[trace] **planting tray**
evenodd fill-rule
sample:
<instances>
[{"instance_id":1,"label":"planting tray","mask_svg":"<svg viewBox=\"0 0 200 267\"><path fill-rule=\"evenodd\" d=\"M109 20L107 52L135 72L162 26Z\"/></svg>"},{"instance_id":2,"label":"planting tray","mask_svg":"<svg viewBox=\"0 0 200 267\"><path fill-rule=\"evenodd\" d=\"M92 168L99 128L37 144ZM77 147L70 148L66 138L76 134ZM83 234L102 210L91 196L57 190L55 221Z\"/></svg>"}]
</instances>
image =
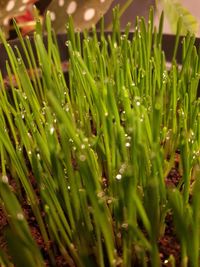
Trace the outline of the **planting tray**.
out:
<instances>
[{"instance_id":1,"label":"planting tray","mask_svg":"<svg viewBox=\"0 0 200 267\"><path fill-rule=\"evenodd\" d=\"M175 35L163 34L162 43L162 48L165 53L166 61L170 63L172 59L175 42ZM67 37L65 33L61 34L57 34L57 38L61 59L61 61L65 61L65 63L68 56L66 47L66 43ZM6 65L5 63L8 58L6 51L3 45L4 44L0 44L0 69L4 78L5 78L7 73L6 70ZM180 37L180 39L177 51L176 59L179 64L181 64L182 50L182 41L183 37ZM11 48L12 47L18 46L20 53L21 51L22 58L25 58L23 50L19 40L18 39L10 41ZM197 46L197 50L200 46L200 38L196 38L195 43L196 48ZM132 39L134 33L130 33L128 38ZM47 43L47 38L48 37L44 36L44 43ZM200 95L200 86L199 84L198 95L199 97ZM108 32L106 34L107 36L111 34L112 33ZM34 37L30 37L31 40ZM80 37L83 38L83 36Z\"/></svg>"}]
</instances>

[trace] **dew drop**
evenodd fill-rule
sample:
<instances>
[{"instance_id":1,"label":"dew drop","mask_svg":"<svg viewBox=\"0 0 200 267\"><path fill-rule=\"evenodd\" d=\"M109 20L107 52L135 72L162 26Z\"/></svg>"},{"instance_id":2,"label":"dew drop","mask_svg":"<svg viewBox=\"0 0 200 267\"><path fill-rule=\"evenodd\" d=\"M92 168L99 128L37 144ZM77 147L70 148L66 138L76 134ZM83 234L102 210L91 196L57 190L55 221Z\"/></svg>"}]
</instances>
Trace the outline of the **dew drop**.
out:
<instances>
[{"instance_id":1,"label":"dew drop","mask_svg":"<svg viewBox=\"0 0 200 267\"><path fill-rule=\"evenodd\" d=\"M128 136L127 134L126 138L129 142L131 140L131 136Z\"/></svg>"},{"instance_id":2,"label":"dew drop","mask_svg":"<svg viewBox=\"0 0 200 267\"><path fill-rule=\"evenodd\" d=\"M45 211L46 212L48 213L50 209L48 205L46 203L44 207Z\"/></svg>"},{"instance_id":3,"label":"dew drop","mask_svg":"<svg viewBox=\"0 0 200 267\"><path fill-rule=\"evenodd\" d=\"M163 261L165 262L164 263L165 265L169 263L169 260L167 259Z\"/></svg>"},{"instance_id":4,"label":"dew drop","mask_svg":"<svg viewBox=\"0 0 200 267\"><path fill-rule=\"evenodd\" d=\"M66 104L65 109L66 112L69 112L69 108L68 104Z\"/></svg>"},{"instance_id":5,"label":"dew drop","mask_svg":"<svg viewBox=\"0 0 200 267\"><path fill-rule=\"evenodd\" d=\"M23 95L22 95L25 100L27 100L27 96L24 92Z\"/></svg>"},{"instance_id":6,"label":"dew drop","mask_svg":"<svg viewBox=\"0 0 200 267\"><path fill-rule=\"evenodd\" d=\"M30 132L27 132L27 136L31 139L32 137Z\"/></svg>"},{"instance_id":7,"label":"dew drop","mask_svg":"<svg viewBox=\"0 0 200 267\"><path fill-rule=\"evenodd\" d=\"M65 43L66 46L68 47L70 45L70 41L68 39Z\"/></svg>"},{"instance_id":8,"label":"dew drop","mask_svg":"<svg viewBox=\"0 0 200 267\"><path fill-rule=\"evenodd\" d=\"M53 135L53 134L55 130L56 129L52 126L50 129L50 134Z\"/></svg>"},{"instance_id":9,"label":"dew drop","mask_svg":"<svg viewBox=\"0 0 200 267\"><path fill-rule=\"evenodd\" d=\"M80 161L84 162L86 160L86 156L82 154L81 154L79 158L80 160Z\"/></svg>"},{"instance_id":10,"label":"dew drop","mask_svg":"<svg viewBox=\"0 0 200 267\"><path fill-rule=\"evenodd\" d=\"M17 213L17 219L21 221L24 220L24 215L21 213Z\"/></svg>"},{"instance_id":11,"label":"dew drop","mask_svg":"<svg viewBox=\"0 0 200 267\"><path fill-rule=\"evenodd\" d=\"M102 191L97 193L97 197L102 198L105 196L105 193Z\"/></svg>"},{"instance_id":12,"label":"dew drop","mask_svg":"<svg viewBox=\"0 0 200 267\"><path fill-rule=\"evenodd\" d=\"M122 174L123 174L126 168L126 164L125 163L121 165L123 166L120 167L119 173Z\"/></svg>"},{"instance_id":13,"label":"dew drop","mask_svg":"<svg viewBox=\"0 0 200 267\"><path fill-rule=\"evenodd\" d=\"M112 204L113 200L111 198L107 200L107 204L109 205Z\"/></svg>"},{"instance_id":14,"label":"dew drop","mask_svg":"<svg viewBox=\"0 0 200 267\"><path fill-rule=\"evenodd\" d=\"M84 75L86 75L86 71L84 71L86 70L82 71L82 75L86 76Z\"/></svg>"},{"instance_id":15,"label":"dew drop","mask_svg":"<svg viewBox=\"0 0 200 267\"><path fill-rule=\"evenodd\" d=\"M117 174L116 177L117 180L121 180L122 179L122 175L121 174Z\"/></svg>"},{"instance_id":16,"label":"dew drop","mask_svg":"<svg viewBox=\"0 0 200 267\"><path fill-rule=\"evenodd\" d=\"M73 243L70 244L71 249L75 249L75 247Z\"/></svg>"},{"instance_id":17,"label":"dew drop","mask_svg":"<svg viewBox=\"0 0 200 267\"><path fill-rule=\"evenodd\" d=\"M140 106L140 102L138 100L136 103L137 106Z\"/></svg>"},{"instance_id":18,"label":"dew drop","mask_svg":"<svg viewBox=\"0 0 200 267\"><path fill-rule=\"evenodd\" d=\"M128 141L125 145L126 147L130 147L131 146L129 142Z\"/></svg>"},{"instance_id":19,"label":"dew drop","mask_svg":"<svg viewBox=\"0 0 200 267\"><path fill-rule=\"evenodd\" d=\"M128 227L128 223L123 223L121 226L122 228L127 229Z\"/></svg>"},{"instance_id":20,"label":"dew drop","mask_svg":"<svg viewBox=\"0 0 200 267\"><path fill-rule=\"evenodd\" d=\"M42 189L40 190L45 190L46 188L45 184L42 183L40 187Z\"/></svg>"},{"instance_id":21,"label":"dew drop","mask_svg":"<svg viewBox=\"0 0 200 267\"><path fill-rule=\"evenodd\" d=\"M7 175L3 175L2 178L1 178L3 183L8 184L8 180L9 182L8 177Z\"/></svg>"},{"instance_id":22,"label":"dew drop","mask_svg":"<svg viewBox=\"0 0 200 267\"><path fill-rule=\"evenodd\" d=\"M22 62L21 58L17 58L17 61L20 66L22 63Z\"/></svg>"},{"instance_id":23,"label":"dew drop","mask_svg":"<svg viewBox=\"0 0 200 267\"><path fill-rule=\"evenodd\" d=\"M121 114L121 116L120 116L122 121L126 121L126 112L124 110Z\"/></svg>"},{"instance_id":24,"label":"dew drop","mask_svg":"<svg viewBox=\"0 0 200 267\"><path fill-rule=\"evenodd\" d=\"M18 145L16 149L17 149L17 151L21 152L22 151L22 147Z\"/></svg>"}]
</instances>

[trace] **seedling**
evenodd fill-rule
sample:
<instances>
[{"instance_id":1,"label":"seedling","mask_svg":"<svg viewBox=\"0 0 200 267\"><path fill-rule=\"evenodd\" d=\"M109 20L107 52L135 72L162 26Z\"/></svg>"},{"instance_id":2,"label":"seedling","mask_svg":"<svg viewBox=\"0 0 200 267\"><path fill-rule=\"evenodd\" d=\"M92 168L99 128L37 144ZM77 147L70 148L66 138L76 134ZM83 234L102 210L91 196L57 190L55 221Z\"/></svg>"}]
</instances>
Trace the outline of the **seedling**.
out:
<instances>
[{"instance_id":1,"label":"seedling","mask_svg":"<svg viewBox=\"0 0 200 267\"><path fill-rule=\"evenodd\" d=\"M148 23L142 18L136 19L134 37L130 38L128 25L123 35L120 31L119 14L115 8L112 34L105 36L103 21L100 34L94 28L92 32L84 31L82 40L79 32L75 33L72 20L68 22L66 48L69 52L68 65L68 80L64 76L56 39L51 27L51 19L47 14L46 22L48 45L45 47L39 25L34 35L33 45L28 37L23 39L16 27L26 58L22 58L18 49L10 47L1 31L0 37L6 48L9 58L7 65L9 88L5 87L4 80L0 74L0 141L1 163L0 196L1 206L7 217L10 228L6 235L9 250L0 253L2 265L11 266L11 261L17 266L22 266L22 260L26 261L26 266L44 266L44 255L52 266L58 266L56 260L58 254L68 266L148 266L159 267L163 263L180 264L195 267L199 266L199 222L200 128L200 101L197 95L200 72L200 56L194 44L194 36L188 33L183 40L182 66L176 64L176 46L173 61L168 69L162 47L162 34L163 14L158 31L153 25L153 10L150 11ZM180 243L181 258L179 262L171 255L161 260L159 242L165 233L166 219L169 215L174 217L175 233ZM42 253L31 234L30 218L25 213L24 201L28 204L41 235L47 254ZM169 188L166 182L178 156L179 160L176 169L180 176L177 187ZM178 41L180 31L178 23L177 36Z\"/></svg>"}]
</instances>

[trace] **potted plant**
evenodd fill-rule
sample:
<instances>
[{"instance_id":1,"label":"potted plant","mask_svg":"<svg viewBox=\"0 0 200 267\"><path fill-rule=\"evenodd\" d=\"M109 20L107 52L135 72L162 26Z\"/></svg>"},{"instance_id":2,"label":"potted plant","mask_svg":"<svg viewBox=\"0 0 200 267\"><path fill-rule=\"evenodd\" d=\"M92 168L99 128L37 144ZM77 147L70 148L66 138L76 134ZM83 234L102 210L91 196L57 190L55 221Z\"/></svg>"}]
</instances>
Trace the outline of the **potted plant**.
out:
<instances>
[{"instance_id":1,"label":"potted plant","mask_svg":"<svg viewBox=\"0 0 200 267\"><path fill-rule=\"evenodd\" d=\"M0 264L4 266L100 266L186 266L199 267L199 236L200 218L199 214L200 166L200 118L199 113L200 103L197 97L200 69L200 57L195 44L195 37L189 34L182 39L182 66L176 61L176 57L180 34L180 23L178 25L171 65L167 67L165 55L162 49L162 36L163 15L158 30L153 25L153 10L150 11L148 23L142 18L137 20L134 33L129 34L129 25L121 35L119 20L119 14L116 8L114 14L112 34L105 35L102 21L100 34L93 28L92 32L75 33L72 21L67 24L67 40L64 45L67 52L66 62L61 63L57 39L51 28L51 20L48 14L46 20L47 37L45 42L38 22L31 44L29 37L23 39L16 25L16 30L19 36L20 48L7 43L1 30L0 37L10 61L6 65L7 79L0 74L0 150L1 160L0 193L1 209ZM66 78L62 69L67 71Z\"/></svg>"}]
</instances>

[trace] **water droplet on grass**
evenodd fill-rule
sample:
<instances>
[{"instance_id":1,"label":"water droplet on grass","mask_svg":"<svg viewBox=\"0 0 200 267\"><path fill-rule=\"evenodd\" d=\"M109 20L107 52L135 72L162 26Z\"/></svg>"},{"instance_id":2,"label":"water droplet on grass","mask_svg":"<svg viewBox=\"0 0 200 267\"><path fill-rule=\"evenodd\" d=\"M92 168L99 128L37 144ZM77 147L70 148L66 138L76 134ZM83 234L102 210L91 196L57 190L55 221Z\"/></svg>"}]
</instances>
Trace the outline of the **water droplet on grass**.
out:
<instances>
[{"instance_id":1,"label":"water droplet on grass","mask_svg":"<svg viewBox=\"0 0 200 267\"><path fill-rule=\"evenodd\" d=\"M21 221L24 220L24 215L21 213L17 213L17 219Z\"/></svg>"},{"instance_id":2,"label":"water droplet on grass","mask_svg":"<svg viewBox=\"0 0 200 267\"><path fill-rule=\"evenodd\" d=\"M121 121L126 121L126 112L124 111L122 111L121 115L120 118L121 116Z\"/></svg>"},{"instance_id":3,"label":"water droplet on grass","mask_svg":"<svg viewBox=\"0 0 200 267\"><path fill-rule=\"evenodd\" d=\"M165 261L164 259L164 263L166 266L169 262L169 260L167 258Z\"/></svg>"},{"instance_id":4,"label":"water droplet on grass","mask_svg":"<svg viewBox=\"0 0 200 267\"><path fill-rule=\"evenodd\" d=\"M50 129L50 134L53 135L53 132L54 134L55 129L52 125Z\"/></svg>"},{"instance_id":5,"label":"water droplet on grass","mask_svg":"<svg viewBox=\"0 0 200 267\"><path fill-rule=\"evenodd\" d=\"M9 182L8 177L7 175L3 175L1 179L3 183L8 184L8 180Z\"/></svg>"},{"instance_id":6,"label":"water droplet on grass","mask_svg":"<svg viewBox=\"0 0 200 267\"><path fill-rule=\"evenodd\" d=\"M127 148L131 146L131 145L128 141L125 145Z\"/></svg>"},{"instance_id":7,"label":"water droplet on grass","mask_svg":"<svg viewBox=\"0 0 200 267\"><path fill-rule=\"evenodd\" d=\"M124 223L120 226L124 229L127 229L128 227L128 223Z\"/></svg>"},{"instance_id":8,"label":"water droplet on grass","mask_svg":"<svg viewBox=\"0 0 200 267\"><path fill-rule=\"evenodd\" d=\"M108 206L110 203L111 205L113 201L110 197L107 201Z\"/></svg>"},{"instance_id":9,"label":"water droplet on grass","mask_svg":"<svg viewBox=\"0 0 200 267\"><path fill-rule=\"evenodd\" d=\"M75 249L75 247L73 243L70 244L71 249Z\"/></svg>"},{"instance_id":10,"label":"water droplet on grass","mask_svg":"<svg viewBox=\"0 0 200 267\"><path fill-rule=\"evenodd\" d=\"M27 132L27 136L30 138L32 138L31 133L29 132Z\"/></svg>"},{"instance_id":11,"label":"water droplet on grass","mask_svg":"<svg viewBox=\"0 0 200 267\"><path fill-rule=\"evenodd\" d=\"M123 174L126 168L126 163L122 164L122 166L120 168L119 173L122 174Z\"/></svg>"},{"instance_id":12,"label":"water droplet on grass","mask_svg":"<svg viewBox=\"0 0 200 267\"><path fill-rule=\"evenodd\" d=\"M86 70L82 71L82 75L86 76L84 75L86 75L86 71L84 71Z\"/></svg>"},{"instance_id":13,"label":"water droplet on grass","mask_svg":"<svg viewBox=\"0 0 200 267\"><path fill-rule=\"evenodd\" d=\"M50 209L48 205L46 203L44 207L46 213L48 213Z\"/></svg>"},{"instance_id":14,"label":"water droplet on grass","mask_svg":"<svg viewBox=\"0 0 200 267\"><path fill-rule=\"evenodd\" d=\"M116 175L116 179L119 180L120 180L122 179L122 175L120 173Z\"/></svg>"},{"instance_id":15,"label":"water droplet on grass","mask_svg":"<svg viewBox=\"0 0 200 267\"><path fill-rule=\"evenodd\" d=\"M21 58L17 58L17 61L20 66L22 63L22 62Z\"/></svg>"},{"instance_id":16,"label":"water droplet on grass","mask_svg":"<svg viewBox=\"0 0 200 267\"><path fill-rule=\"evenodd\" d=\"M140 102L138 100L136 103L137 106L140 106Z\"/></svg>"},{"instance_id":17,"label":"water droplet on grass","mask_svg":"<svg viewBox=\"0 0 200 267\"><path fill-rule=\"evenodd\" d=\"M70 45L70 41L69 40L65 42L65 45L68 47Z\"/></svg>"},{"instance_id":18,"label":"water droplet on grass","mask_svg":"<svg viewBox=\"0 0 200 267\"><path fill-rule=\"evenodd\" d=\"M126 136L127 141L130 141L131 140L131 136L127 135Z\"/></svg>"},{"instance_id":19,"label":"water droplet on grass","mask_svg":"<svg viewBox=\"0 0 200 267\"><path fill-rule=\"evenodd\" d=\"M84 162L86 160L86 156L82 154L79 156L80 161Z\"/></svg>"},{"instance_id":20,"label":"water droplet on grass","mask_svg":"<svg viewBox=\"0 0 200 267\"><path fill-rule=\"evenodd\" d=\"M167 77L167 72L166 69L163 73L162 77L163 75L162 79L163 78L162 80L164 84L165 83L167 82L168 75Z\"/></svg>"},{"instance_id":21,"label":"water droplet on grass","mask_svg":"<svg viewBox=\"0 0 200 267\"><path fill-rule=\"evenodd\" d=\"M22 151L22 147L18 145L17 144L16 150L21 153Z\"/></svg>"},{"instance_id":22,"label":"water droplet on grass","mask_svg":"<svg viewBox=\"0 0 200 267\"><path fill-rule=\"evenodd\" d=\"M105 196L105 193L102 191L97 193L97 197L102 198Z\"/></svg>"},{"instance_id":23,"label":"water droplet on grass","mask_svg":"<svg viewBox=\"0 0 200 267\"><path fill-rule=\"evenodd\" d=\"M69 108L68 104L66 104L65 109L66 112L69 112Z\"/></svg>"},{"instance_id":24,"label":"water droplet on grass","mask_svg":"<svg viewBox=\"0 0 200 267\"><path fill-rule=\"evenodd\" d=\"M27 100L27 96L24 92L22 95L25 100Z\"/></svg>"}]
</instances>

